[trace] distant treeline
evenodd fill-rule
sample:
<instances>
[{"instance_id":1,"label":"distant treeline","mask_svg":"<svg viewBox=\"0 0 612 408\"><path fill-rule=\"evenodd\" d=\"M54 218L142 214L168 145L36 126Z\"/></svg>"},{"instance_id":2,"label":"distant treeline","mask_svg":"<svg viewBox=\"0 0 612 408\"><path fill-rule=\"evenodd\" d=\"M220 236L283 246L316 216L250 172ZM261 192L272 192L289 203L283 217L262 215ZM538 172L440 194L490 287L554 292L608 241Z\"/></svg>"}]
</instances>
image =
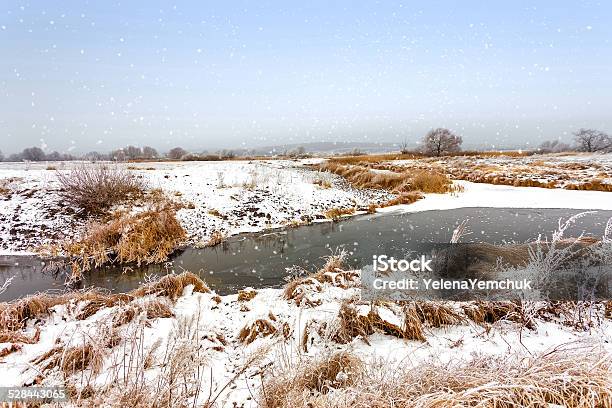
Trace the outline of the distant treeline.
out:
<instances>
[{"instance_id":1,"label":"distant treeline","mask_svg":"<svg viewBox=\"0 0 612 408\"><path fill-rule=\"evenodd\" d=\"M155 148L149 146L139 147L130 145L107 153L102 153L95 151L90 152L83 155L63 154L56 151L47 153L39 147L30 147L25 149L21 152L12 154L5 157L0 151L0 161L16 162L25 161L39 162L42 161L63 161L78 160L101 161L124 161L153 160L164 159L173 160L196 161L200 160L205 161L226 160L238 157L247 157L256 155L243 150L238 154L231 150L222 150L214 153L210 153L205 151L200 153L190 152L180 147L176 147L164 154L159 154ZM309 156L302 146L293 150L280 153L279 155L289 157L304 158Z\"/></svg>"},{"instance_id":2,"label":"distant treeline","mask_svg":"<svg viewBox=\"0 0 612 408\"><path fill-rule=\"evenodd\" d=\"M237 152L230 150L223 150L213 153L205 152L191 152L181 147L176 147L161 156L156 149L150 146L138 147L130 145L107 153L102 153L94 151L78 156L55 151L47 153L39 147L29 147L18 153L5 157L0 150L0 161L18 162L23 161L61 161L78 160L101 161L120 161L157 160L161 159L191 161L204 161L227 160L238 157L243 158L262 156L297 158L305 158L313 156L302 146L282 151L272 151L266 154L252 150L241 149ZM533 153L553 153L570 151L589 152L612 152L612 137L606 133L595 129L581 129L574 133L574 144L572 145L556 140L543 142L538 148L529 151ZM399 151L403 154L416 153L429 156L440 156L448 154L456 154L461 151L462 137L445 128L438 128L430 131L423 137L418 148L414 150L408 148L408 141L399 144ZM344 153L342 155L354 156L367 154L357 149Z\"/></svg>"}]
</instances>

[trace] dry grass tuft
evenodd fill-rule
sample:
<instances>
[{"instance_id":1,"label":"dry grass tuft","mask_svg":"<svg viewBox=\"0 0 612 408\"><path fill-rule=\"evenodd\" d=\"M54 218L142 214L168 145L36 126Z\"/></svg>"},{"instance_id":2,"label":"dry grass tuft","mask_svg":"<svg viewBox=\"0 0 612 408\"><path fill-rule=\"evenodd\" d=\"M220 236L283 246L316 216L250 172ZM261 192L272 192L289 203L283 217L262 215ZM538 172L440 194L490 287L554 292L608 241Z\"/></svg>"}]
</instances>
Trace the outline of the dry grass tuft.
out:
<instances>
[{"instance_id":1,"label":"dry grass tuft","mask_svg":"<svg viewBox=\"0 0 612 408\"><path fill-rule=\"evenodd\" d=\"M95 314L101 309L111 307L122 304L127 304L135 298L127 294L111 294L109 295L95 292L95 291L86 292L74 300L81 301L88 301L88 303L83 307L81 311L76 317L76 319L81 320L87 319Z\"/></svg>"},{"instance_id":2,"label":"dry grass tuft","mask_svg":"<svg viewBox=\"0 0 612 408\"><path fill-rule=\"evenodd\" d=\"M356 360L353 364L361 368L362 374L348 376L351 381L350 386L334 385L332 393L310 388L310 383L300 381L309 371L308 367L289 368L269 378L264 378L261 394L262 405L267 408L280 408L298 406L347 408L352 407L376 407L380 408L405 407L541 407L561 406L577 408L608 407L612 405L612 358L598 350L570 350L558 349L551 352L532 356L514 355L502 357L480 356L468 361L454 360L447 364L435 362L422 364L415 367L389 367L383 364L367 365Z\"/></svg>"},{"instance_id":3,"label":"dry grass tuft","mask_svg":"<svg viewBox=\"0 0 612 408\"><path fill-rule=\"evenodd\" d=\"M327 210L324 214L325 217L332 220L337 220L344 216L349 215L351 215L355 213L355 207L345 208L334 207L329 210Z\"/></svg>"},{"instance_id":4,"label":"dry grass tuft","mask_svg":"<svg viewBox=\"0 0 612 408\"><path fill-rule=\"evenodd\" d=\"M297 305L304 304L311 307L317 306L321 304L321 300L313 301L308 297L308 293L314 291L318 292L322 290L322 283L328 283L334 286L346 289L357 281L359 274L357 271L344 271L345 263L348 253L346 250L337 250L328 256L324 257L325 263L321 269L316 272L301 276L307 272L302 271L301 275L293 278L286 283L283 290L283 298L294 301Z\"/></svg>"},{"instance_id":5,"label":"dry grass tuft","mask_svg":"<svg viewBox=\"0 0 612 408\"><path fill-rule=\"evenodd\" d=\"M378 206L382 208L396 205L407 204L411 204L419 200L424 198L423 194L419 192L414 191L412 192L408 192L399 194L398 196L383 203Z\"/></svg>"},{"instance_id":6,"label":"dry grass tuft","mask_svg":"<svg viewBox=\"0 0 612 408\"><path fill-rule=\"evenodd\" d=\"M143 306L146 313L147 319L166 318L174 317L171 307L165 299L153 299L146 302Z\"/></svg>"},{"instance_id":7,"label":"dry grass tuft","mask_svg":"<svg viewBox=\"0 0 612 408\"><path fill-rule=\"evenodd\" d=\"M453 185L451 180L445 175L434 170L426 171L416 169L399 172L387 170L372 171L369 164L364 165L343 165L334 160L331 160L319 165L319 169L331 172L344 178L353 186L357 188L381 189L400 195L413 192L430 193L444 193L453 192L457 190ZM411 194L403 197L399 196L397 204L407 204L422 198L422 195Z\"/></svg>"},{"instance_id":8,"label":"dry grass tuft","mask_svg":"<svg viewBox=\"0 0 612 408\"><path fill-rule=\"evenodd\" d=\"M366 315L362 315L354 308L347 303L343 303L338 314L339 324L332 336L332 340L338 343L343 344L351 342L354 338L359 337L364 341L369 344L367 337L372 334L377 330L385 334L399 338L412 340L425 341L422 324L415 312L412 308L408 308L405 312L405 318L403 327L398 326L383 319L374 308Z\"/></svg>"},{"instance_id":9,"label":"dry grass tuft","mask_svg":"<svg viewBox=\"0 0 612 408\"><path fill-rule=\"evenodd\" d=\"M120 215L105 225L95 224L84 239L64 245L64 250L74 258L72 264L73 276L78 277L82 272L109 262L129 263L134 262L139 265L143 263L157 263L165 261L168 257L186 238L186 232L176 218L175 210L170 208L155 208L133 215Z\"/></svg>"},{"instance_id":10,"label":"dry grass tuft","mask_svg":"<svg viewBox=\"0 0 612 408\"><path fill-rule=\"evenodd\" d=\"M305 363L296 369L288 370L280 375L270 377L264 380L262 388L262 397L260 402L263 407L268 408L307 406L319 406L305 403L309 395L327 394L329 391L350 386L354 384L362 369L362 363L358 358L347 352L337 352L329 356L310 363Z\"/></svg>"},{"instance_id":11,"label":"dry grass tuft","mask_svg":"<svg viewBox=\"0 0 612 408\"><path fill-rule=\"evenodd\" d=\"M184 272L178 275L173 274L164 276L157 281L140 287L130 292L131 295L139 297L154 294L167 297L174 300L180 296L187 285L193 285L193 291L195 292L210 293L211 291L204 281L191 272Z\"/></svg>"},{"instance_id":12,"label":"dry grass tuft","mask_svg":"<svg viewBox=\"0 0 612 408\"><path fill-rule=\"evenodd\" d=\"M247 289L243 290L239 290L237 300L241 302L246 302L252 300L257 294L256 290L250 289Z\"/></svg>"},{"instance_id":13,"label":"dry grass tuft","mask_svg":"<svg viewBox=\"0 0 612 408\"><path fill-rule=\"evenodd\" d=\"M256 319L253 323L249 325L245 325L241 330L239 334L238 339L245 344L249 344L259 337L265 337L273 335L277 332L277 328L274 323L268 320L264 319Z\"/></svg>"},{"instance_id":14,"label":"dry grass tuft","mask_svg":"<svg viewBox=\"0 0 612 408\"><path fill-rule=\"evenodd\" d=\"M476 323L481 325L492 324L498 321L503 320L518 322L523 322L522 311L520 304L512 302L501 302L503 301L489 302L478 301L473 303L467 304L462 306L463 311L468 318Z\"/></svg>"},{"instance_id":15,"label":"dry grass tuft","mask_svg":"<svg viewBox=\"0 0 612 408\"><path fill-rule=\"evenodd\" d=\"M113 206L129 199L143 196L144 187L143 183L131 173L118 166L105 164L103 165L83 165L76 167L68 173L57 172L57 177L62 187L62 195L66 201L88 213L99 214L105 212Z\"/></svg>"},{"instance_id":16,"label":"dry grass tuft","mask_svg":"<svg viewBox=\"0 0 612 408\"><path fill-rule=\"evenodd\" d=\"M63 373L65 378L79 371L82 371L88 368L95 374L99 373L103 365L104 356L101 348L89 343L68 348L57 346L33 360L32 363L40 366L43 372L59 367Z\"/></svg>"},{"instance_id":17,"label":"dry grass tuft","mask_svg":"<svg viewBox=\"0 0 612 408\"><path fill-rule=\"evenodd\" d=\"M420 191L424 193L446 193L452 191L452 182L446 175L432 171L429 172L419 171L409 177L408 185L398 191L402 192L406 190L411 191Z\"/></svg>"},{"instance_id":18,"label":"dry grass tuft","mask_svg":"<svg viewBox=\"0 0 612 408\"><path fill-rule=\"evenodd\" d=\"M36 328L35 334L30 337L21 333L13 331L0 331L0 343L15 343L32 344L36 344L40 339L40 329Z\"/></svg>"},{"instance_id":19,"label":"dry grass tuft","mask_svg":"<svg viewBox=\"0 0 612 408\"><path fill-rule=\"evenodd\" d=\"M215 209L210 209L209 211L208 209L208 214L214 216L214 217L223 218L223 215L219 210Z\"/></svg>"},{"instance_id":20,"label":"dry grass tuft","mask_svg":"<svg viewBox=\"0 0 612 408\"><path fill-rule=\"evenodd\" d=\"M226 237L224 233L220 231L216 230L214 230L209 239L205 244L204 247L213 247L218 245L225 241Z\"/></svg>"},{"instance_id":21,"label":"dry grass tuft","mask_svg":"<svg viewBox=\"0 0 612 408\"><path fill-rule=\"evenodd\" d=\"M449 307L437 302L416 302L413 309L419 319L423 323L427 323L432 327L438 328L444 326L455 325L462 324L466 319Z\"/></svg>"},{"instance_id":22,"label":"dry grass tuft","mask_svg":"<svg viewBox=\"0 0 612 408\"><path fill-rule=\"evenodd\" d=\"M51 308L59 304L65 303L67 297L63 296L53 296L46 294L35 294L10 303L0 303L0 326L3 330L12 331L22 330L29 319L41 318L49 315Z\"/></svg>"}]
</instances>

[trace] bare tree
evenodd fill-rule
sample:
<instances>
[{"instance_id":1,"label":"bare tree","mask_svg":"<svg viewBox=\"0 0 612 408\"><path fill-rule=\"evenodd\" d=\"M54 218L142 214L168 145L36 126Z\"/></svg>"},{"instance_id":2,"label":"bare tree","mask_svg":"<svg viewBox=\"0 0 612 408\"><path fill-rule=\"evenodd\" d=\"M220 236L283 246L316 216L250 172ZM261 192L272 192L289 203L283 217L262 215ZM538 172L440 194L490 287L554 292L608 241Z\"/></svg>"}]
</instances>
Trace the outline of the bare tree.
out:
<instances>
[{"instance_id":1,"label":"bare tree","mask_svg":"<svg viewBox=\"0 0 612 408\"><path fill-rule=\"evenodd\" d=\"M553 140L551 141L545 141L539 146L538 150L543 153L555 153L568 151L572 150L569 144L562 142L558 140Z\"/></svg>"},{"instance_id":2,"label":"bare tree","mask_svg":"<svg viewBox=\"0 0 612 408\"><path fill-rule=\"evenodd\" d=\"M113 160L118 161L123 161L127 159L127 156L123 148L121 148L111 152L111 156Z\"/></svg>"},{"instance_id":3,"label":"bare tree","mask_svg":"<svg viewBox=\"0 0 612 408\"><path fill-rule=\"evenodd\" d=\"M186 150L180 147L175 147L168 152L167 156L168 158L177 160L184 156L184 155L188 153Z\"/></svg>"},{"instance_id":4,"label":"bare tree","mask_svg":"<svg viewBox=\"0 0 612 408\"><path fill-rule=\"evenodd\" d=\"M4 159L4 153L3 155L2 151L0 151L0 161L3 161Z\"/></svg>"},{"instance_id":5,"label":"bare tree","mask_svg":"<svg viewBox=\"0 0 612 408\"><path fill-rule=\"evenodd\" d=\"M587 129L581 128L580 130L574 133L576 145L578 150L588 152L604 151L610 149L612 146L612 138L604 132L593 129Z\"/></svg>"},{"instance_id":6,"label":"bare tree","mask_svg":"<svg viewBox=\"0 0 612 408\"><path fill-rule=\"evenodd\" d=\"M136 146L129 145L123 149L128 159L134 159L142 157L142 150L138 147L134 147Z\"/></svg>"},{"instance_id":7,"label":"bare tree","mask_svg":"<svg viewBox=\"0 0 612 408\"><path fill-rule=\"evenodd\" d=\"M157 150L152 147L148 146L144 146L142 149L142 154L144 158L150 159L158 157L158 154Z\"/></svg>"},{"instance_id":8,"label":"bare tree","mask_svg":"<svg viewBox=\"0 0 612 408\"><path fill-rule=\"evenodd\" d=\"M83 156L84 159L92 161L92 162L105 160L109 160L110 158L108 154L103 154L96 151L93 151L88 153Z\"/></svg>"},{"instance_id":9,"label":"bare tree","mask_svg":"<svg viewBox=\"0 0 612 408\"><path fill-rule=\"evenodd\" d=\"M402 154L406 154L410 153L410 151L408 147L408 142L405 138L404 140L401 144L400 142L400 153Z\"/></svg>"},{"instance_id":10,"label":"bare tree","mask_svg":"<svg viewBox=\"0 0 612 408\"><path fill-rule=\"evenodd\" d=\"M459 151L461 150L462 138L454 134L450 130L443 128L439 128L429 131L423 139L422 144L422 151L431 155L440 156L444 154Z\"/></svg>"},{"instance_id":11,"label":"bare tree","mask_svg":"<svg viewBox=\"0 0 612 408\"><path fill-rule=\"evenodd\" d=\"M23 150L21 154L23 160L34 161L44 161L46 157L45 153L44 152L41 148L37 147L31 147Z\"/></svg>"}]
</instances>

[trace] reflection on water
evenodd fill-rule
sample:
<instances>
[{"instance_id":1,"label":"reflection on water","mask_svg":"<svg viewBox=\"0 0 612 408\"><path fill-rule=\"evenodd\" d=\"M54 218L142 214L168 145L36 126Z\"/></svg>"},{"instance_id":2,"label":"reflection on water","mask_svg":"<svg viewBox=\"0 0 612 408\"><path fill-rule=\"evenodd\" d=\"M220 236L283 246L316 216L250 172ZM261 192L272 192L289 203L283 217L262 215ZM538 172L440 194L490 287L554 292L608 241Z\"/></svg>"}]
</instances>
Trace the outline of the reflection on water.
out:
<instances>
[{"instance_id":1,"label":"reflection on water","mask_svg":"<svg viewBox=\"0 0 612 408\"><path fill-rule=\"evenodd\" d=\"M275 232L235 236L215 248L187 249L176 255L170 263L138 267L106 267L86 274L84 285L102 287L118 292L131 290L142 282L147 274L164 274L186 270L200 274L218 293L227 294L247 286L258 287L273 287L282 285L288 268L295 265L314 271L324 262L322 258L338 247L344 247L349 253L348 263L355 268L371 263L373 255L378 254L401 257L421 243L434 242L448 242L456 226L464 219L469 219L468 228L471 233L463 238L462 242L523 242L537 238L539 234L549 235L557 228L559 219L575 215L580 210L538 209L503 209L473 208L405 214L379 214L356 217L335 223L323 223ZM0 256L0 277L5 278L16 275L10 287L0 298L5 300L44 290L62 290L64 279L62 272L54 276L49 273L42 273L41 261L30 257ZM602 236L607 221L612 215L612 211L600 211L580 219L567 231L567 236L576 236L583 232L597 236Z\"/></svg>"}]
</instances>

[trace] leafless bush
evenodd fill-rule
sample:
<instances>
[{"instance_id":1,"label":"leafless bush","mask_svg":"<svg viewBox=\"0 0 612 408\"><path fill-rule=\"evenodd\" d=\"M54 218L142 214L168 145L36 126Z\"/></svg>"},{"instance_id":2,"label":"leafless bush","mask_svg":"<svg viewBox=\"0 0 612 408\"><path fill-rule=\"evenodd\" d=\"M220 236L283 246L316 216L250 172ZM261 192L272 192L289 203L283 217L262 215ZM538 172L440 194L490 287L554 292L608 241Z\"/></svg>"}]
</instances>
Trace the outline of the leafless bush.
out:
<instances>
[{"instance_id":1,"label":"leafless bush","mask_svg":"<svg viewBox=\"0 0 612 408\"><path fill-rule=\"evenodd\" d=\"M98 214L106 211L114 205L142 194L144 189L144 183L127 170L117 166L105 165L81 165L74 168L68 173L57 172L58 179L62 186L61 195L70 203L88 213Z\"/></svg>"}]
</instances>

